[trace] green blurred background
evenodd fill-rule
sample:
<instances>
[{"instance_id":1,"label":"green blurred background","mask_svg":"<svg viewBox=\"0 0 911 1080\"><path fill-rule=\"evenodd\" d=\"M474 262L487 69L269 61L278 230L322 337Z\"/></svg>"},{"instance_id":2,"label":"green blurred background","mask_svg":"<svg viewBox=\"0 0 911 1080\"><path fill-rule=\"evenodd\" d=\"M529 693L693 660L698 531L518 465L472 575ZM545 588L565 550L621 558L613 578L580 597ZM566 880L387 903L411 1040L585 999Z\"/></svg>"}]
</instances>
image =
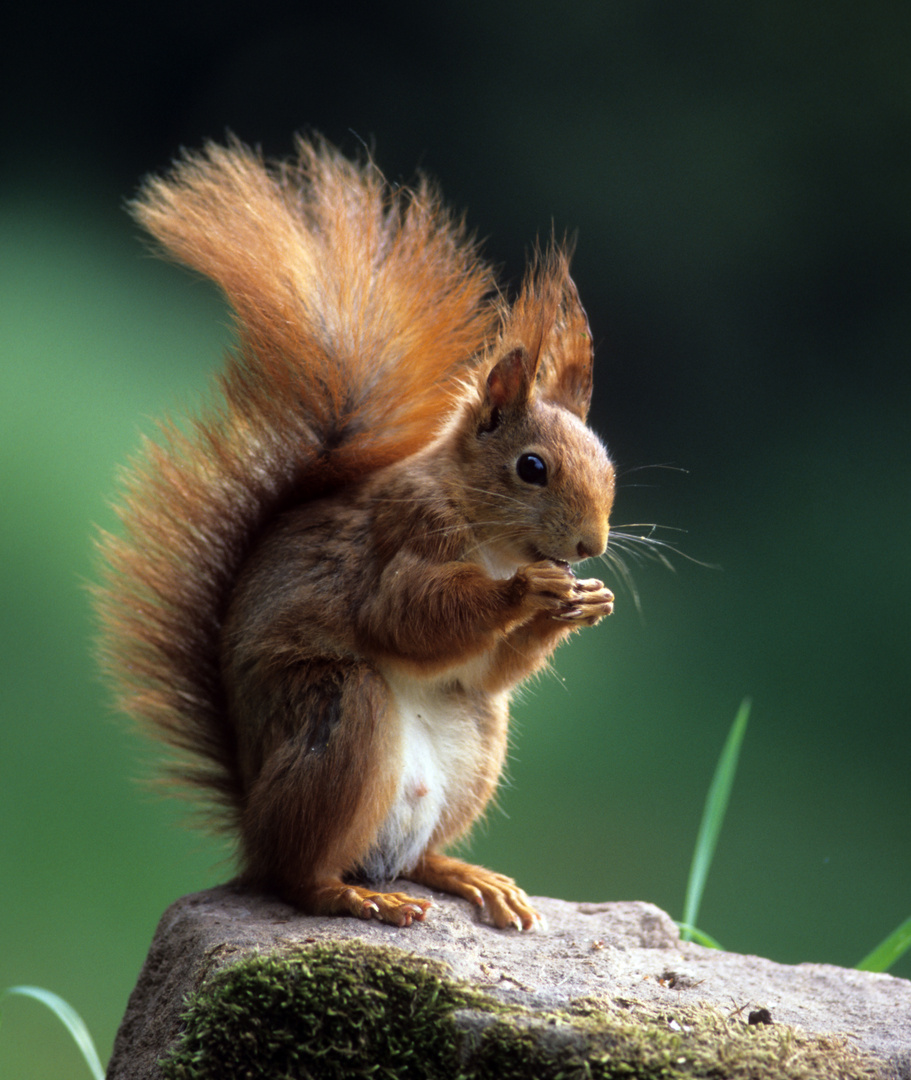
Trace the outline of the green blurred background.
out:
<instances>
[{"instance_id":1,"label":"green blurred background","mask_svg":"<svg viewBox=\"0 0 911 1080\"><path fill-rule=\"evenodd\" d=\"M560 653L557 678L542 679L519 702L509 783L470 850L535 893L584 900L649 899L679 918L692 846L713 765L742 696L753 698L752 725L699 922L729 948L791 962L854 963L911 912L909 663L911 452L908 363L911 262L911 8L905 2L835 3L504 2L321 8L233 2L138 9L29 6L6 14L0 32L3 127L0 145L0 664L0 986L33 982L60 993L85 1015L105 1058L158 917L170 900L228 877L223 848L181 826L183 810L137 785L158 755L114 718L90 658L93 526L110 526L115 471L162 412L194 403L230 340L227 312L208 285L150 258L121 206L142 175L228 128L274 155L290 152L292 131L315 128L353 153L366 141L389 178L409 180L418 166L435 176L513 282L531 242L552 229L578 231L575 272L597 342L596 420L622 472L615 524L660 523L663 537L709 568L675 557L676 572L645 564L634 572L642 610L619 588L616 616ZM55 1021L32 1001L7 1000L0 1032L0 1076L25 1079L86 1073Z\"/></svg>"}]
</instances>

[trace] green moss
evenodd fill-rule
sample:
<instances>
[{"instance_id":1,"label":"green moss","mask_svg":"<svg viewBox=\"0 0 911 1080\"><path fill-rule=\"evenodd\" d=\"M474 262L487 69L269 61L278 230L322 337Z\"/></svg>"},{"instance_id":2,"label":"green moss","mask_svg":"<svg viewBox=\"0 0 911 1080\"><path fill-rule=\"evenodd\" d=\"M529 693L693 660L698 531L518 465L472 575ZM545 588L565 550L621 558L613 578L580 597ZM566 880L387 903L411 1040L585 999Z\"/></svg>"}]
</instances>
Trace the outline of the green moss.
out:
<instances>
[{"instance_id":1,"label":"green moss","mask_svg":"<svg viewBox=\"0 0 911 1080\"><path fill-rule=\"evenodd\" d=\"M399 950L333 942L287 952L251 956L215 975L191 1000L181 1041L166 1061L163 1075L170 1080L223 1080L227 1077L352 1077L453 1077L452 1065L457 1053L457 1034L450 1020L453 1010L475 999L446 977L444 966L416 958Z\"/></svg>"},{"instance_id":2,"label":"green moss","mask_svg":"<svg viewBox=\"0 0 911 1080\"><path fill-rule=\"evenodd\" d=\"M708 1005L678 1006L639 1002L618 1003L606 998L576 1002L569 1013L544 1014L534 1029L516 1018L494 1021L474 1063L479 1069L470 1076L523 1080L532 1077L542 1080L683 1080L694 1077L715 1080L871 1080L885 1076L881 1064L859 1053L843 1039L811 1036L782 1024L755 1026Z\"/></svg>"},{"instance_id":3,"label":"green moss","mask_svg":"<svg viewBox=\"0 0 911 1080\"><path fill-rule=\"evenodd\" d=\"M183 1034L163 1064L165 1080L292 1080L358 1077L435 1080L527 1080L612 1080L616 1078L786 1078L790 1080L880 1077L878 1067L841 1040L811 1037L779 1024L753 1026L708 1006L680 1007L590 999L576 1002L568 1012L544 1014L507 1006L451 978L446 967L396 949L332 942L246 958L208 978L189 1003Z\"/></svg>"}]
</instances>

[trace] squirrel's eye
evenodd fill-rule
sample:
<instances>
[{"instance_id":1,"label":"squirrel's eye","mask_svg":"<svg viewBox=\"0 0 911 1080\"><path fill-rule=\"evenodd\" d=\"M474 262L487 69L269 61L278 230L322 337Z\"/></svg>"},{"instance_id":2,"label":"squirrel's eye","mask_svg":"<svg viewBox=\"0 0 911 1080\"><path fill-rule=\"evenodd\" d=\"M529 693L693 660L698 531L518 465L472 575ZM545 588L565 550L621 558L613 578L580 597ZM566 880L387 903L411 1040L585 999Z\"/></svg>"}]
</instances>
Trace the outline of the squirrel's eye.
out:
<instances>
[{"instance_id":1,"label":"squirrel's eye","mask_svg":"<svg viewBox=\"0 0 911 1080\"><path fill-rule=\"evenodd\" d=\"M547 484L547 468L543 460L537 454L527 453L519 457L516 464L517 475L526 483L542 486Z\"/></svg>"}]
</instances>

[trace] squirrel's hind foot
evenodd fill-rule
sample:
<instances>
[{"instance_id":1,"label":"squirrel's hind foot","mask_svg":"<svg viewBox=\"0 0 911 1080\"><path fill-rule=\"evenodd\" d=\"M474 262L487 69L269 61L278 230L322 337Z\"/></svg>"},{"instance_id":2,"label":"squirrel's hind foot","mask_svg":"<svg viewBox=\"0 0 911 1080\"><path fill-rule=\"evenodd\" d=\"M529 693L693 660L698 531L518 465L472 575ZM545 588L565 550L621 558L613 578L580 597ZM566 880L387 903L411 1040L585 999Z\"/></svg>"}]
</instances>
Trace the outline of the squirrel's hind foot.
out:
<instances>
[{"instance_id":1,"label":"squirrel's hind foot","mask_svg":"<svg viewBox=\"0 0 911 1080\"><path fill-rule=\"evenodd\" d=\"M401 893L388 893L372 891L362 887L348 886L345 890L342 900L350 913L365 919L375 918L385 923L397 926L410 926L413 921L423 921L428 908L433 904L430 900L414 898Z\"/></svg>"},{"instance_id":2,"label":"squirrel's hind foot","mask_svg":"<svg viewBox=\"0 0 911 1080\"><path fill-rule=\"evenodd\" d=\"M304 906L313 914L332 915L347 915L365 919L375 918L382 922L399 927L409 926L415 921L422 921L433 901L408 896L402 893L380 892L361 887L334 881L318 886Z\"/></svg>"},{"instance_id":3,"label":"squirrel's hind foot","mask_svg":"<svg viewBox=\"0 0 911 1080\"><path fill-rule=\"evenodd\" d=\"M408 879L446 893L461 897L485 909L494 925L501 929L510 928L525 930L543 927L543 919L533 907L526 893L509 877L441 854L426 853L416 865L405 874Z\"/></svg>"}]
</instances>

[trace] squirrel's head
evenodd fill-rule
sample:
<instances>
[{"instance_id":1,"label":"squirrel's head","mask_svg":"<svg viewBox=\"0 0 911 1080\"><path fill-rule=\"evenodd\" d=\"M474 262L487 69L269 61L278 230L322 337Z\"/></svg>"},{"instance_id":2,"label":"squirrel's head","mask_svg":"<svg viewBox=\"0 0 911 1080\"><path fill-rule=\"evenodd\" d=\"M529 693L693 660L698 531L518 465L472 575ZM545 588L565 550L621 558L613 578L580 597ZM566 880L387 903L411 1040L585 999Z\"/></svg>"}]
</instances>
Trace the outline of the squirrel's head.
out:
<instances>
[{"instance_id":1,"label":"squirrel's head","mask_svg":"<svg viewBox=\"0 0 911 1080\"><path fill-rule=\"evenodd\" d=\"M477 383L458 421L457 456L468 512L478 534L500 559L521 564L546 558L569 563L604 554L615 487L614 469L602 443L586 425L592 385L591 336L562 252L552 258L542 274L528 280L515 305L504 316L504 328L488 359L478 369Z\"/></svg>"}]
</instances>

